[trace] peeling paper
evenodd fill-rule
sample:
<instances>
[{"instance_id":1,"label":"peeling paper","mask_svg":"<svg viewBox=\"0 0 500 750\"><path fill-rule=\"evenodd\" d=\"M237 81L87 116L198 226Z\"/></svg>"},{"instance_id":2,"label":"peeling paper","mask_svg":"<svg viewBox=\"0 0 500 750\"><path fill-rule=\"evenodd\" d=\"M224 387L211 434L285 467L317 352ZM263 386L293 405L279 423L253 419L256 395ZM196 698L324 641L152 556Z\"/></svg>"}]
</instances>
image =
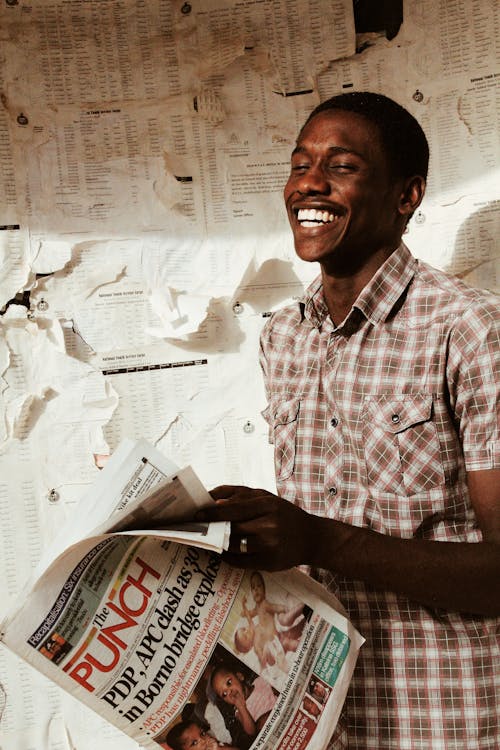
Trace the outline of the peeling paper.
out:
<instances>
[{"instance_id":1,"label":"peeling paper","mask_svg":"<svg viewBox=\"0 0 500 750\"><path fill-rule=\"evenodd\" d=\"M82 243L74 247L71 261L65 268L48 278L39 280L30 297L37 318L72 320L74 328L92 350L98 352L143 345L152 340L146 330L157 321L150 304L148 289L144 282L140 263L142 246L141 242L123 240L114 242Z\"/></svg>"},{"instance_id":2,"label":"peeling paper","mask_svg":"<svg viewBox=\"0 0 500 750\"><path fill-rule=\"evenodd\" d=\"M0 233L0 309L21 290L28 285L33 254L27 232L20 230L8 230L2 229Z\"/></svg>"},{"instance_id":3,"label":"peeling paper","mask_svg":"<svg viewBox=\"0 0 500 750\"><path fill-rule=\"evenodd\" d=\"M164 206L171 201L160 195L157 185L162 184L162 193L179 194L175 182L164 181L165 169L162 152L164 143L176 143L174 131L179 113L185 114L192 97L185 94L146 104L122 101L113 106L102 104L90 109L76 102L48 111L46 107L31 107L29 124L20 132L15 131L16 145L25 155L26 174L19 175L23 190L29 197L31 206L30 229L35 232L60 236L67 233L85 233L91 238L122 236L153 229L164 230L170 225ZM191 224L196 228L198 222L191 220Z\"/></svg>"},{"instance_id":4,"label":"peeling paper","mask_svg":"<svg viewBox=\"0 0 500 750\"><path fill-rule=\"evenodd\" d=\"M223 461L224 441L224 434L222 428L218 423L223 419L222 415L213 423L208 423L204 421L203 426L193 430L193 423L182 414L156 444L157 448L181 465L191 465L199 478L207 488L214 487L224 481L230 481L228 466L230 462L229 454Z\"/></svg>"},{"instance_id":5,"label":"peeling paper","mask_svg":"<svg viewBox=\"0 0 500 750\"><path fill-rule=\"evenodd\" d=\"M206 486L211 487L223 483L248 484L253 487L258 479L259 485L274 489L272 452L268 451L267 426L260 413L265 404L265 398L260 370L257 358L257 348L252 347L252 351L230 355L226 354L211 359L211 382L193 396L190 401L179 405L178 418L170 422L169 426L156 442L156 446L180 465L191 464ZM249 471L249 464L261 466L259 472L251 477ZM252 426L248 433L244 429L247 422ZM253 461L249 453L253 450Z\"/></svg>"},{"instance_id":6,"label":"peeling paper","mask_svg":"<svg viewBox=\"0 0 500 750\"><path fill-rule=\"evenodd\" d=\"M224 175L218 172L213 126L226 122L228 114L255 114L250 130L262 123L263 103L267 118L275 119L273 112L285 103L290 114L293 99L304 100L315 88L316 76L330 60L354 54L354 27L351 1L295 0L291 3L229 2L208 0L199 9L195 4L187 15L177 3L170 15L156 4L123 3L123 23L118 30L111 10L101 8L97 31L92 5L80 7L78 38L70 18L43 5L34 7L28 15L9 8L9 27L13 37L24 40L16 53L24 62L23 95L30 106L28 122L14 130L16 143L23 156L28 174L21 176L22 193L30 197L30 230L63 233L87 232L91 237L157 230L171 231L177 219L176 234L218 231L222 222L229 232L233 207L225 200ZM168 174L162 153L182 153L188 163L187 174ZM62 58L65 74L61 76L59 66L39 65L42 52ZM68 40L67 50L79 49L79 62L58 47L58 39ZM294 118L281 117L281 128L296 132ZM169 75L164 73L165 43L168 49ZM210 185L211 201L200 192ZM126 38L127 53L117 53ZM43 32L49 27L55 31L46 39ZM269 71L273 60L275 82ZM246 78L251 69L255 83ZM192 177L191 183L175 179ZM242 80L240 66L247 66ZM156 30L144 35L139 29ZM192 106L197 96L198 113Z\"/></svg>"},{"instance_id":7,"label":"peeling paper","mask_svg":"<svg viewBox=\"0 0 500 750\"><path fill-rule=\"evenodd\" d=\"M193 358L181 352L164 352L163 358L153 349L137 356L137 367L124 353L120 362L112 362L109 370L105 371L106 377L119 397L119 402L112 418L104 429L104 435L112 450L126 437L143 438L154 444L168 434L168 441L182 429L183 434L190 423L196 424L202 419L201 415L196 416L193 411L193 400L208 387L210 381L211 363L207 358ZM175 463L178 447L171 443L176 454L166 453Z\"/></svg>"},{"instance_id":8,"label":"peeling paper","mask_svg":"<svg viewBox=\"0 0 500 750\"><path fill-rule=\"evenodd\" d=\"M309 0L292 0L292 2L270 4L276 14L268 31L270 52L275 71L274 91L286 97L314 90L317 76L327 68L329 61L355 55L355 34L352 2L333 3L329 0L320 0L316 3ZM307 25L297 24L297 19L307 19ZM313 30L319 30L320 42Z\"/></svg>"},{"instance_id":9,"label":"peeling paper","mask_svg":"<svg viewBox=\"0 0 500 750\"><path fill-rule=\"evenodd\" d=\"M158 338L181 338L197 331L205 319L210 302L210 295L198 295L178 292L170 287L162 290L156 289L151 292L151 303L161 325L147 328L147 333Z\"/></svg>"},{"instance_id":10,"label":"peeling paper","mask_svg":"<svg viewBox=\"0 0 500 750\"><path fill-rule=\"evenodd\" d=\"M33 414L41 411L44 407L44 401L48 396L50 389L45 389L39 395L33 394L25 394L13 399L6 404L5 413L5 432L6 438L22 438L25 436L26 428Z\"/></svg>"},{"instance_id":11,"label":"peeling paper","mask_svg":"<svg viewBox=\"0 0 500 750\"><path fill-rule=\"evenodd\" d=\"M48 341L46 333L39 330L35 324L29 322L25 328L14 324L5 327L5 341L8 347L10 358L15 360L15 365L8 368L4 373L3 378L7 386L3 391L5 428L5 439L16 437L21 437L29 420L32 407L37 404L42 404L44 395L51 390L54 348Z\"/></svg>"},{"instance_id":12,"label":"peeling paper","mask_svg":"<svg viewBox=\"0 0 500 750\"><path fill-rule=\"evenodd\" d=\"M118 396L110 383L106 381L100 373L93 371L81 372L74 385L68 388L46 406L46 410L33 429L33 439L39 442L40 478L46 488L56 488L66 502L74 502L89 481L95 477L96 471L93 457L95 453L103 453L109 450L103 434L103 429L110 419L118 404Z\"/></svg>"},{"instance_id":13,"label":"peeling paper","mask_svg":"<svg viewBox=\"0 0 500 750\"><path fill-rule=\"evenodd\" d=\"M8 384L4 377L10 362L10 351L5 340L0 337L0 414L4 415L0 421L0 447L7 438L8 432L7 420L5 416L6 412L6 408L4 396L4 392L8 388ZM3 335L3 326L0 325L0 331Z\"/></svg>"},{"instance_id":14,"label":"peeling paper","mask_svg":"<svg viewBox=\"0 0 500 750\"><path fill-rule=\"evenodd\" d=\"M203 274L210 274L208 263L204 258L205 252L205 240L202 236L186 237L155 236L151 238L145 238L141 244L139 260L141 271L148 287L152 290L156 288L170 287L186 290L192 290L202 279Z\"/></svg>"},{"instance_id":15,"label":"peeling paper","mask_svg":"<svg viewBox=\"0 0 500 750\"><path fill-rule=\"evenodd\" d=\"M73 750L67 730L63 716L53 716L49 722L48 730L47 749L50 750Z\"/></svg>"},{"instance_id":16,"label":"peeling paper","mask_svg":"<svg viewBox=\"0 0 500 750\"><path fill-rule=\"evenodd\" d=\"M65 267L71 261L73 244L68 240L57 240L51 239L49 240L40 240L38 244L38 249L31 267L32 272L36 274L51 274Z\"/></svg>"},{"instance_id":17,"label":"peeling paper","mask_svg":"<svg viewBox=\"0 0 500 750\"><path fill-rule=\"evenodd\" d=\"M227 13L218 13L216 7L209 8L210 1L201 6L195 17L196 23L196 34L193 40L195 44L192 50L192 59L195 66L197 76L203 78L219 74L244 54L245 43L242 30L237 17L229 18ZM179 40L182 47L185 51L184 40Z\"/></svg>"},{"instance_id":18,"label":"peeling paper","mask_svg":"<svg viewBox=\"0 0 500 750\"><path fill-rule=\"evenodd\" d=\"M25 328L13 324L6 329L6 342L10 350L13 364L5 370L4 377L7 387L3 394L6 416L6 436L3 448L7 450L12 440L28 441L36 450L38 480L47 493L52 488L61 489L64 485L73 486L64 499L71 501L96 474L92 454L107 452L107 444L103 437L103 426L109 421L117 404L117 396L112 387L99 372L90 366L66 355L59 342L63 334L39 329L34 323L29 323ZM59 325L53 321L51 328L59 329Z\"/></svg>"},{"instance_id":19,"label":"peeling paper","mask_svg":"<svg viewBox=\"0 0 500 750\"><path fill-rule=\"evenodd\" d=\"M190 241L195 243L201 239L207 231L202 190L202 179L198 159L192 152L181 156L164 146L162 154L162 172L153 182L153 189L156 197L162 206L165 217L169 216L168 221L170 228L175 227L174 233L177 240L182 241L181 238L188 237ZM165 236L166 232L162 232L161 236Z\"/></svg>"},{"instance_id":20,"label":"peeling paper","mask_svg":"<svg viewBox=\"0 0 500 750\"><path fill-rule=\"evenodd\" d=\"M38 281L31 292L30 298L34 306L39 306L42 301L47 304L46 311L42 305L41 312L50 311L54 315L64 318L73 318L75 313L91 296L97 289L114 282L126 272L122 261L118 267L111 262L106 261L91 270L74 265Z\"/></svg>"},{"instance_id":21,"label":"peeling paper","mask_svg":"<svg viewBox=\"0 0 500 750\"><path fill-rule=\"evenodd\" d=\"M101 352L127 348L134 345L139 346L150 343L149 329L156 321L151 304L150 295L144 285L131 283L126 277L117 282L113 282L99 287L89 295L82 305L73 311L73 322L80 336L96 352Z\"/></svg>"},{"instance_id":22,"label":"peeling paper","mask_svg":"<svg viewBox=\"0 0 500 750\"><path fill-rule=\"evenodd\" d=\"M352 4L346 0L332 4L330 0L292 0L287 2L257 3L252 0L222 3L207 0L199 9L183 18L178 18L177 27L178 48L183 50L185 62L192 70L192 75L202 79L212 75L219 75L240 57L246 48L262 47L266 50L268 65L274 72L274 87L280 94L287 95L311 88L315 76L327 61L355 53L354 22Z\"/></svg>"},{"instance_id":23,"label":"peeling paper","mask_svg":"<svg viewBox=\"0 0 500 750\"><path fill-rule=\"evenodd\" d=\"M176 248L174 242L171 253L169 247L171 240L151 248L143 253L144 270L151 293L151 303L160 324L149 328L148 333L159 338L169 338L178 339L197 332L205 319L212 300L224 296L230 296L237 287L253 260L257 242L256 238L240 237L237 242L233 238L217 237L200 242L191 249L191 257L187 263L187 247ZM170 283L173 258L178 258L179 265L188 275L182 288L176 288Z\"/></svg>"}]
</instances>

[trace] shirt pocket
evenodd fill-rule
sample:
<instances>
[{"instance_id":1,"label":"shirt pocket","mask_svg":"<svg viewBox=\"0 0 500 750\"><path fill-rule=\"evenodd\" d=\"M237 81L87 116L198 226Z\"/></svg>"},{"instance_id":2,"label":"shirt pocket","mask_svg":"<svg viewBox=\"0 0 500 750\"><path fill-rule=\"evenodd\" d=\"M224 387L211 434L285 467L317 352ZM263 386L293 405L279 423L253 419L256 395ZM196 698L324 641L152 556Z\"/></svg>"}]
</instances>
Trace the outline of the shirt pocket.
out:
<instances>
[{"instance_id":1,"label":"shirt pocket","mask_svg":"<svg viewBox=\"0 0 500 750\"><path fill-rule=\"evenodd\" d=\"M402 492L407 495L411 495L426 491L443 484L445 480L437 428L433 418L434 409L432 394L383 395L366 398L363 419L363 435L367 477L369 486L385 492L395 493Z\"/></svg>"},{"instance_id":2,"label":"shirt pocket","mask_svg":"<svg viewBox=\"0 0 500 750\"><path fill-rule=\"evenodd\" d=\"M297 430L300 403L299 399L285 400L278 400L272 401L269 406L268 417L273 435L276 479L281 480L287 479L293 473L295 465Z\"/></svg>"}]
</instances>

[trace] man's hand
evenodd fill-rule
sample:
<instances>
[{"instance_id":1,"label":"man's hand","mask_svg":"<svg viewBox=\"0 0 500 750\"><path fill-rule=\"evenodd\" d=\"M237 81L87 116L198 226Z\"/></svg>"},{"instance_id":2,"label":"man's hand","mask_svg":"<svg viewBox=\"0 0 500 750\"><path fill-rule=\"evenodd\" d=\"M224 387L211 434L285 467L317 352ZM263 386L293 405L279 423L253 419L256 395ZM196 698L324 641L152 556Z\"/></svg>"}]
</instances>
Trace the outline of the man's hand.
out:
<instances>
[{"instance_id":1,"label":"man's hand","mask_svg":"<svg viewBox=\"0 0 500 750\"><path fill-rule=\"evenodd\" d=\"M254 489L242 486L222 485L209 492L216 501L215 505L204 509L197 514L196 519L210 521L231 521L231 534L229 551L223 554L227 562L238 567L261 569L272 571L285 569L310 562L310 547L314 542L314 534L312 527L315 518L291 503L263 489ZM247 552L242 552L240 545L242 539L247 539Z\"/></svg>"},{"instance_id":2,"label":"man's hand","mask_svg":"<svg viewBox=\"0 0 500 750\"><path fill-rule=\"evenodd\" d=\"M400 538L307 513L291 503L264 490L238 486L219 486L210 493L217 502L196 514L200 520L231 521L230 551L223 555L229 563L237 567L272 571L282 570L302 564L327 569L349 578L365 581L377 589L395 591L426 606L496 617L500 612L498 585L500 570L500 533L498 491L500 484L500 470L486 470L469 473L469 490L484 541L474 543L438 541L416 538Z\"/></svg>"}]
</instances>

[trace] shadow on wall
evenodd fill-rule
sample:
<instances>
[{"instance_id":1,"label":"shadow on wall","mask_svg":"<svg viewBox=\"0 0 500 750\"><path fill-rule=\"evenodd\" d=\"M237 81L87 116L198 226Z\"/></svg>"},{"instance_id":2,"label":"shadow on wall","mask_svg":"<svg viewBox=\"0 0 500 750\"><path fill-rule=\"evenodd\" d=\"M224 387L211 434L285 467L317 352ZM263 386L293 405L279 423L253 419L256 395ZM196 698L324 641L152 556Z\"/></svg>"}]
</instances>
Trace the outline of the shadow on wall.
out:
<instances>
[{"instance_id":1,"label":"shadow on wall","mask_svg":"<svg viewBox=\"0 0 500 750\"><path fill-rule=\"evenodd\" d=\"M302 295L305 285L295 272L292 262L277 259L268 259L258 268L254 263L250 266L232 297L211 298L202 327L211 327L213 336L200 336L198 332L187 336L183 339L174 339L176 348L209 354L238 352L246 337L243 325L249 316L263 319L270 315L270 311L290 303Z\"/></svg>"},{"instance_id":2,"label":"shadow on wall","mask_svg":"<svg viewBox=\"0 0 500 750\"><path fill-rule=\"evenodd\" d=\"M456 236L453 255L446 270L464 281L467 285L487 289L500 295L500 199L483 205L479 210L469 216L461 225Z\"/></svg>"}]
</instances>

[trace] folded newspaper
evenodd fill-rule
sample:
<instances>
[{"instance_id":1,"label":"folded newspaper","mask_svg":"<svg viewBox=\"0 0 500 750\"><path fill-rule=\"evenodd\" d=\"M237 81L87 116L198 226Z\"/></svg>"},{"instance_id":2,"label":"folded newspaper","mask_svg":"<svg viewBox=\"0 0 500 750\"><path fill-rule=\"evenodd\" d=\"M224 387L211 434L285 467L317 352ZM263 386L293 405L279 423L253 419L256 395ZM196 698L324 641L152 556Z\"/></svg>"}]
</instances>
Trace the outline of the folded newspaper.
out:
<instances>
[{"instance_id":1,"label":"folded newspaper","mask_svg":"<svg viewBox=\"0 0 500 750\"><path fill-rule=\"evenodd\" d=\"M180 470L147 442L124 441L79 505L75 521L62 531L38 565L35 575L1 626L1 640L11 650L146 748L176 750L197 746L203 749L323 750L327 746L343 704L362 639L350 623L336 598L298 569L277 573L243 570L226 565L219 553L228 545L230 525L189 523L197 509L214 501L190 468Z\"/></svg>"}]
</instances>

